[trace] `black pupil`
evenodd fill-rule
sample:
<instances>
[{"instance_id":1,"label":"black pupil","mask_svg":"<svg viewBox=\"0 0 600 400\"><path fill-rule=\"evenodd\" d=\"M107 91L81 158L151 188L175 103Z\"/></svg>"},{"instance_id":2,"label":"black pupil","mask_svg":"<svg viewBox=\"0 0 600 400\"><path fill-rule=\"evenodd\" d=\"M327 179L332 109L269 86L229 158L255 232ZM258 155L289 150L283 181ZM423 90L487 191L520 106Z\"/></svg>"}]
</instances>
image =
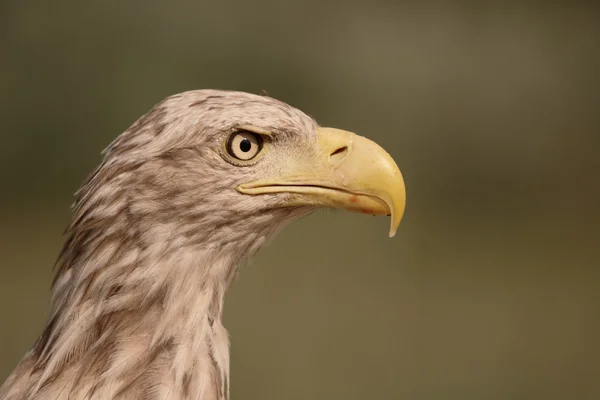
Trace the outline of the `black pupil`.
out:
<instances>
[{"instance_id":1,"label":"black pupil","mask_svg":"<svg viewBox=\"0 0 600 400\"><path fill-rule=\"evenodd\" d=\"M251 147L252 145L249 139L245 138L240 142L239 148L240 147L241 152L247 152L251 150Z\"/></svg>"}]
</instances>

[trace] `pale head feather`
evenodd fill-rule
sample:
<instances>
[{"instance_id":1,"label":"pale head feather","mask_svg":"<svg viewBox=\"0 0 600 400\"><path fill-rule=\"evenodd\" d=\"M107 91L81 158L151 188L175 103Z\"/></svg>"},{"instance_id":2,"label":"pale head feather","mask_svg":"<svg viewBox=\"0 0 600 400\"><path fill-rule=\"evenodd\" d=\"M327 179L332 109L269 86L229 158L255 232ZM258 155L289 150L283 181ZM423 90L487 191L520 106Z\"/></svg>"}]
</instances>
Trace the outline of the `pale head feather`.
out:
<instances>
[{"instance_id":1,"label":"pale head feather","mask_svg":"<svg viewBox=\"0 0 600 400\"><path fill-rule=\"evenodd\" d=\"M223 298L239 264L250 258L283 224L311 210L279 207L286 194L253 197L240 194L235 189L240 183L261 178L283 157L292 152L313 152L317 126L313 119L298 110L272 98L237 92L203 90L188 92L169 97L157 105L122 134L105 150L103 162L90 176L76 195L73 219L66 232L67 240L57 261L49 318L43 334L0 389L0 399L93 398L151 399L158 398L221 400L227 398L229 389L229 361L227 333L221 322ZM250 168L229 163L220 155L221 142L242 124L256 126L273 133L273 152L261 165Z\"/></svg>"}]
</instances>

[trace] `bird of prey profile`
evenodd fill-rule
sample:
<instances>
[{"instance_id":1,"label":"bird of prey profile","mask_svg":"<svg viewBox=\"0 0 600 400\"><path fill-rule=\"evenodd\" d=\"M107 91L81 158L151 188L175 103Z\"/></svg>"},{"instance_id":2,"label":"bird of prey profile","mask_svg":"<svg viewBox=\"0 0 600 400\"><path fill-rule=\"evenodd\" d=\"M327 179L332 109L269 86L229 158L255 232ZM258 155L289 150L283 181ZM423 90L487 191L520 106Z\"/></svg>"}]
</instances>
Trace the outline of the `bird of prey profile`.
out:
<instances>
[{"instance_id":1,"label":"bird of prey profile","mask_svg":"<svg viewBox=\"0 0 600 400\"><path fill-rule=\"evenodd\" d=\"M166 399L227 400L229 390L229 337L221 322L224 296L238 268L286 224L321 207L343 209L375 215L391 215L390 237L394 235L404 212L405 190L401 173L389 154L369 139L342 130L321 127L305 113L270 97L230 91L198 90L175 95L164 99L113 141L105 151L103 160L76 194L73 219L66 231L66 241L57 261L49 317L42 334L0 389L0 400L70 399Z\"/></svg>"}]
</instances>

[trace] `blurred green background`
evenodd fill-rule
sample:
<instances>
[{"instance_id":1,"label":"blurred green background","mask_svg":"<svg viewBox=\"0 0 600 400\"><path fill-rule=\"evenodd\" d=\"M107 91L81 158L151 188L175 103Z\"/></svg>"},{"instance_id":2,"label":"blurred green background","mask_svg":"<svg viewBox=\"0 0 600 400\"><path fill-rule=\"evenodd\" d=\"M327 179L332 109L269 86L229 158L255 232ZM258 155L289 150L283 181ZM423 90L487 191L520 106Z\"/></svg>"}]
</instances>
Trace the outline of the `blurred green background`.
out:
<instances>
[{"instance_id":1,"label":"blurred green background","mask_svg":"<svg viewBox=\"0 0 600 400\"><path fill-rule=\"evenodd\" d=\"M241 273L226 299L226 322L232 338L232 398L243 399L600 399L600 208L600 9L591 2L406 2L381 0L188 2L186 1L3 1L0 6L0 379L4 380L41 331L48 305L52 266L62 243L61 233L69 219L73 192L99 160L102 148L166 95L198 88L238 89L259 94L262 90L311 114L323 125L347 129L374 139L391 153L404 173L408 192L407 212L396 239L387 239L388 219L345 213L319 212L290 226Z\"/></svg>"}]
</instances>

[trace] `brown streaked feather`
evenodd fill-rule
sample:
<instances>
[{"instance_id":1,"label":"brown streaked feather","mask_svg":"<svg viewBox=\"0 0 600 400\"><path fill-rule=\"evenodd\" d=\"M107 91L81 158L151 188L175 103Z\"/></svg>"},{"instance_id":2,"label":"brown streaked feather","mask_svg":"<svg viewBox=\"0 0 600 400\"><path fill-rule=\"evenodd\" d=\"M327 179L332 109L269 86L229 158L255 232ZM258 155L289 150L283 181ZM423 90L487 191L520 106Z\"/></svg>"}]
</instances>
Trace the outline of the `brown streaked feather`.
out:
<instances>
[{"instance_id":1,"label":"brown streaked feather","mask_svg":"<svg viewBox=\"0 0 600 400\"><path fill-rule=\"evenodd\" d=\"M66 239L55 265L50 315L41 336L0 389L0 400L71 399L181 399L226 400L229 390L228 335L221 321L224 295L240 264L252 256L281 225L307 212L279 207L281 196L259 199L241 196L234 188L252 175L251 169L225 163L219 153L223 139L239 126L249 124L261 127L283 140L291 138L295 145L313 142L316 123L302 112L272 98L236 92L206 90L188 92L169 97L155 106L103 150L104 158L76 193L72 220L65 232Z\"/></svg>"}]
</instances>

